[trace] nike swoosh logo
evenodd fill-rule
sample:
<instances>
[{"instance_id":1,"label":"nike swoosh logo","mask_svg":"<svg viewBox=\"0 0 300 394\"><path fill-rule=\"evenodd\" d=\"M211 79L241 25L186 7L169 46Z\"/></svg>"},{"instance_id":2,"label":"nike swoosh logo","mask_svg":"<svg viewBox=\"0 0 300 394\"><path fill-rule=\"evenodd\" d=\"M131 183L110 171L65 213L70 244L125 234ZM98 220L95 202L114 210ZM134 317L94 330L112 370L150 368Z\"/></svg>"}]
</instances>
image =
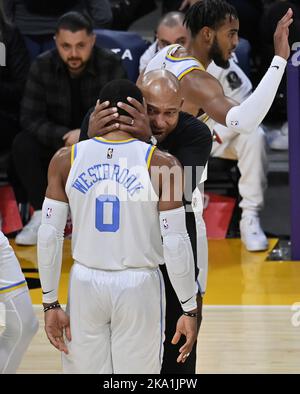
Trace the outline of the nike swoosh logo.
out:
<instances>
[{"instance_id":1,"label":"nike swoosh logo","mask_svg":"<svg viewBox=\"0 0 300 394\"><path fill-rule=\"evenodd\" d=\"M187 303L187 302L193 298L193 296L188 299L184 301L181 301L182 306L183 305Z\"/></svg>"},{"instance_id":2,"label":"nike swoosh logo","mask_svg":"<svg viewBox=\"0 0 300 394\"><path fill-rule=\"evenodd\" d=\"M52 289L51 291L45 292L43 290L42 294L43 292L43 295L45 295L53 291Z\"/></svg>"},{"instance_id":3,"label":"nike swoosh logo","mask_svg":"<svg viewBox=\"0 0 300 394\"><path fill-rule=\"evenodd\" d=\"M279 66L274 65L272 66L271 67L271 68L275 68L279 69Z\"/></svg>"}]
</instances>

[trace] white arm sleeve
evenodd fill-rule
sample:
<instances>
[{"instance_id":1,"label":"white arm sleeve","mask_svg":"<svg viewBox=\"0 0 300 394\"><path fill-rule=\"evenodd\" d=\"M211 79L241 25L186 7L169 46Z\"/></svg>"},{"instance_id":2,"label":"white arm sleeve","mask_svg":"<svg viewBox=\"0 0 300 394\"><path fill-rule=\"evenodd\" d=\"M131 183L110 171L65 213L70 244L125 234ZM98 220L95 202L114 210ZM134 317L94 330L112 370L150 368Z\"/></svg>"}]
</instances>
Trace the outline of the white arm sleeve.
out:
<instances>
[{"instance_id":1,"label":"white arm sleeve","mask_svg":"<svg viewBox=\"0 0 300 394\"><path fill-rule=\"evenodd\" d=\"M163 239L163 243L164 259L170 280L184 311L190 311L197 308L196 297L197 292L195 278L194 258L189 236L187 232L185 218L185 211L182 206L181 208L160 212L160 222L161 232Z\"/></svg>"},{"instance_id":2,"label":"white arm sleeve","mask_svg":"<svg viewBox=\"0 0 300 394\"><path fill-rule=\"evenodd\" d=\"M59 280L61 272L62 256L62 251L64 236L64 231L67 219L69 207L67 203L51 199L45 198L42 210L42 222L38 232L38 243L37 248L39 273L43 292L43 303L52 303L58 299L58 294Z\"/></svg>"},{"instance_id":3,"label":"white arm sleeve","mask_svg":"<svg viewBox=\"0 0 300 394\"><path fill-rule=\"evenodd\" d=\"M244 102L237 106L232 107L227 114L226 119L226 126L230 129L240 133L248 133L257 128L264 118L269 110L272 104L286 67L287 61L279 56L274 56L273 60L268 70L255 90Z\"/></svg>"}]
</instances>

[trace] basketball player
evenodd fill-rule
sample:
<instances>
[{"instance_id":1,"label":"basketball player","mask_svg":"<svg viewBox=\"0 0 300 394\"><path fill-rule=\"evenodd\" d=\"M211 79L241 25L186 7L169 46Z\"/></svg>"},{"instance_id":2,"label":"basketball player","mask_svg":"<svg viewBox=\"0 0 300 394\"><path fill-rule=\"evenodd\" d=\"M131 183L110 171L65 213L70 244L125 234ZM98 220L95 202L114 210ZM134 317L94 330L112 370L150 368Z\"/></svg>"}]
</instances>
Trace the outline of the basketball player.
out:
<instances>
[{"instance_id":1,"label":"basketball player","mask_svg":"<svg viewBox=\"0 0 300 394\"><path fill-rule=\"evenodd\" d=\"M155 70L144 76L140 88L146 101L151 130L156 138L159 149L166 151L175 156L184 168L191 170L192 176L187 178L192 182L185 182L186 186L184 198L184 205L186 209L186 224L196 262L195 276L199 290L197 295L198 313L198 330L202 319L202 297L206 291L207 273L207 244L204 221L197 211L193 212L191 205L192 201L192 193L200 181L202 172L208 160L212 145L212 137L208 127L194 116L181 111L183 101L180 83L173 74L165 70ZM171 342L177 321L181 314L181 306L170 282L164 264L159 267L163 274L166 291L166 321L163 364L161 374L190 374L195 373L196 363L196 344L185 364L177 364L175 356L182 343L175 345ZM99 118L95 125L90 120L91 130L88 126L88 113L81 127L81 140L94 136L110 127L110 122L115 119L111 114L111 108L101 109L103 103L96 105L93 117ZM121 129L131 131L135 126L137 138L139 135L138 131L142 126L138 119L136 111L141 117L144 107L138 102L134 102L136 109L123 103L118 104L128 112L132 114L133 118L120 116L116 119L127 125L120 125ZM196 236L201 228L203 229L201 238ZM134 118L134 125L129 127L128 123Z\"/></svg>"},{"instance_id":2,"label":"basketball player","mask_svg":"<svg viewBox=\"0 0 300 394\"><path fill-rule=\"evenodd\" d=\"M229 60L238 43L239 20L235 8L223 0L201 0L193 5L187 12L184 23L191 33L192 39L188 50L179 45L173 45L163 48L148 64L144 72L139 78L139 82L148 72L158 69L165 69L173 73L180 81L184 99L183 110L200 118L213 130L216 122L229 128L231 132L242 133L248 133L257 128L267 113L273 101L283 75L290 52L288 40L289 26L293 21L292 17L293 13L291 8L278 23L274 36L275 55L269 69L254 92L240 104L233 99L225 96L220 82L206 71L212 59L217 66L225 68L229 65ZM207 267L207 254L197 252L198 266ZM248 224L248 220L242 219L240 225L243 242L247 245L247 240L243 238L244 229ZM197 237L203 239L205 226L197 229ZM198 209L202 210L202 199L198 194L197 199ZM255 229L261 234L261 238L267 238L258 224ZM205 173L201 181L206 179Z\"/></svg>"},{"instance_id":3,"label":"basketball player","mask_svg":"<svg viewBox=\"0 0 300 394\"><path fill-rule=\"evenodd\" d=\"M164 294L163 281L157 266L165 261L172 284L182 305L183 312L178 321L172 343L177 343L183 334L187 340L179 350L178 362L185 362L191 351L197 336L197 312L193 254L185 223L185 213L182 204L182 169L175 157L159 151L153 146L128 137L128 133L118 131L107 134L106 138L94 138L63 149L54 156L49 167L49 181L43 208L42 222L38 236L38 262L43 291L45 318L45 328L49 339L54 346L63 352L63 370L70 373L160 373L163 352L164 314ZM75 262L71 273L69 294L68 315L58 305L57 294L61 263L63 232L70 205L73 225L72 251ZM129 80L116 80L107 84L100 93L100 101L108 100L114 106L129 95L143 103L142 92ZM155 183L148 171L172 169L174 175L158 176ZM165 197L166 183L170 186L169 196Z\"/></svg>"},{"instance_id":4,"label":"basketball player","mask_svg":"<svg viewBox=\"0 0 300 394\"><path fill-rule=\"evenodd\" d=\"M0 336L0 374L9 374L16 373L17 369L21 362L22 358L38 328L38 322L33 310L27 284L17 259L7 239L0 230L0 302L5 304L5 330Z\"/></svg>"},{"instance_id":5,"label":"basketball player","mask_svg":"<svg viewBox=\"0 0 300 394\"><path fill-rule=\"evenodd\" d=\"M173 45L163 48L147 65L144 73L161 68L169 70L181 81L184 98L183 110L202 118L213 128L215 121L241 133L250 131L259 125L270 108L285 69L286 63L290 53L290 49L288 41L289 27L293 20L292 17L293 13L290 8L278 24L274 36L275 56L269 69L254 92L240 105L232 99L225 96L221 85L214 77L205 71L213 59L218 67L226 68L229 64L229 60L238 43L239 22L235 8L223 0L201 0L193 5L188 11L184 23L191 32L192 38L190 46L187 50L179 45Z\"/></svg>"}]
</instances>

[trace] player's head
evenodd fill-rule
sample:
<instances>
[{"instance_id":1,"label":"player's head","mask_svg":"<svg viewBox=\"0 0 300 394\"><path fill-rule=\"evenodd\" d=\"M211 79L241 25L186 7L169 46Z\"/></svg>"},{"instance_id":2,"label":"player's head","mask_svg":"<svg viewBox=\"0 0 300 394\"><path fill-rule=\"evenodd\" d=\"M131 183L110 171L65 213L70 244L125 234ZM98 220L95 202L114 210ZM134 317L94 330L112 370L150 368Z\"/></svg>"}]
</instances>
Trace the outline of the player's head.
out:
<instances>
[{"instance_id":1,"label":"player's head","mask_svg":"<svg viewBox=\"0 0 300 394\"><path fill-rule=\"evenodd\" d=\"M122 102L131 105L126 98L131 97L143 104L143 95L141 91L134 83L129 80L125 79L117 79L109 82L105 84L101 90L99 95L99 99L100 103L107 101L111 102L110 103L109 107L115 107L118 108L118 113L121 115L132 116L124 110L118 107L117 107L117 103Z\"/></svg>"},{"instance_id":2,"label":"player's head","mask_svg":"<svg viewBox=\"0 0 300 394\"><path fill-rule=\"evenodd\" d=\"M170 12L164 15L159 22L156 32L156 36L158 43L158 48L161 49L166 46L173 44L179 44L185 47L188 47L190 42L190 33L187 28L183 24L184 18L184 14L180 12L174 11L175 12Z\"/></svg>"},{"instance_id":3,"label":"player's head","mask_svg":"<svg viewBox=\"0 0 300 394\"><path fill-rule=\"evenodd\" d=\"M194 45L207 50L207 54L208 60L213 60L219 66L225 68L229 66L229 60L238 43L238 38L239 22L236 10L232 5L223 0L201 0L194 4L188 11L185 18L184 23L191 33Z\"/></svg>"},{"instance_id":4,"label":"player's head","mask_svg":"<svg viewBox=\"0 0 300 394\"><path fill-rule=\"evenodd\" d=\"M56 46L60 56L63 61L67 66L70 72L74 74L78 74L83 71L91 56L96 37L93 31L92 21L86 16L77 12L72 11L65 14L58 19L55 36Z\"/></svg>"},{"instance_id":5,"label":"player's head","mask_svg":"<svg viewBox=\"0 0 300 394\"><path fill-rule=\"evenodd\" d=\"M164 70L156 70L148 72L144 75L139 85L145 98L147 105L147 110L150 121L151 128L153 133L159 142L163 141L175 128L178 122L179 113L183 104L183 100L181 92L180 83L174 75L168 71Z\"/></svg>"}]
</instances>

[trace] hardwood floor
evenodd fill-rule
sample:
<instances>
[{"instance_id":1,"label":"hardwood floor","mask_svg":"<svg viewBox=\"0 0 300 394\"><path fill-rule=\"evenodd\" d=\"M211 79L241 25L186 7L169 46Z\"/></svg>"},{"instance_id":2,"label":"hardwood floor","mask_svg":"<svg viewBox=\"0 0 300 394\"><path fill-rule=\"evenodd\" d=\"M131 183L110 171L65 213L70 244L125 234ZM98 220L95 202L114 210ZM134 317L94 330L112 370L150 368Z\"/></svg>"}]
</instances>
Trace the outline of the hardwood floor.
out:
<instances>
[{"instance_id":1,"label":"hardwood floor","mask_svg":"<svg viewBox=\"0 0 300 394\"><path fill-rule=\"evenodd\" d=\"M204 317L197 347L197 373L300 373L300 262L267 261L268 252L248 253L237 238L217 241L209 241L209 269L207 293L205 297ZM30 292L35 309L40 321L40 328L25 356L19 369L19 373L61 373L60 353L49 344L43 329L43 318L41 306L41 291L38 278L35 247L21 248L12 243L30 287ZM70 253L70 241L66 240L64 250L62 273L60 285L60 301L66 304L69 272L72 264ZM274 246L277 240L273 238L270 242L270 251Z\"/></svg>"}]
</instances>

